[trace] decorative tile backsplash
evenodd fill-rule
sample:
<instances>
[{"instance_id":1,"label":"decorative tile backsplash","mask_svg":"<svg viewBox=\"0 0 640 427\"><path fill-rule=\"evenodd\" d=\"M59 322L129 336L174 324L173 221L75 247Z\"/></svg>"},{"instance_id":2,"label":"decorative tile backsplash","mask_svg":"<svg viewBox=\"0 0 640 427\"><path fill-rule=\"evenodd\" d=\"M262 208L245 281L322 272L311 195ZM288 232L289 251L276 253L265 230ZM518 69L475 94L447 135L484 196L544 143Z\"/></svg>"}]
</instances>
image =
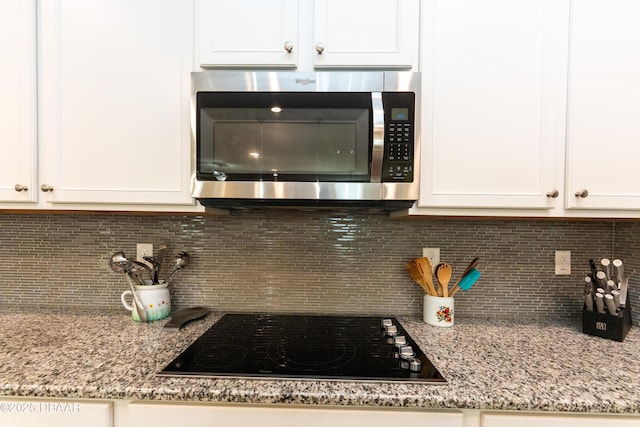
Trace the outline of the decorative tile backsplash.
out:
<instances>
[{"instance_id":1,"label":"decorative tile backsplash","mask_svg":"<svg viewBox=\"0 0 640 427\"><path fill-rule=\"evenodd\" d=\"M456 317L580 318L583 277L588 271L588 258L621 257L630 270L640 271L640 223L564 220L456 219L390 219L384 214L322 211L314 212L269 210L265 211L234 212L229 217L102 214L87 213L67 214L0 214L0 305L68 308L79 307L121 309L120 294L127 289L125 277L110 271L108 260L113 252L121 250L134 257L137 243L169 244L170 248L162 277L170 271L173 257L182 249L192 255L190 265L171 279L170 287L174 309L202 305L221 311L249 311L370 314L420 315L422 310L422 292L405 271L405 262L421 255L423 247L440 247L442 260L453 265L455 280L473 257L479 256L482 276L471 290L456 294ZM572 276L554 276L554 250L572 250ZM639 282L637 274L632 282L631 298L636 298Z\"/></svg>"}]
</instances>

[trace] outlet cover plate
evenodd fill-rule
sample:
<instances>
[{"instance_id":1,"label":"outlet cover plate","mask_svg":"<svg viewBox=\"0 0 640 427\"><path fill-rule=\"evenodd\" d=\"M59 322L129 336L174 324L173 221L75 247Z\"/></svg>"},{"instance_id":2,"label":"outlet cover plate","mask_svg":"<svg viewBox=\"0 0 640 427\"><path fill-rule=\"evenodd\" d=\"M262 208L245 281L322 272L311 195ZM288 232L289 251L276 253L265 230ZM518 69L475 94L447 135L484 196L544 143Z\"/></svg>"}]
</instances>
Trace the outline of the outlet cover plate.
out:
<instances>
[{"instance_id":1,"label":"outlet cover plate","mask_svg":"<svg viewBox=\"0 0 640 427\"><path fill-rule=\"evenodd\" d=\"M571 275L571 251L557 250L555 253L555 275Z\"/></svg>"},{"instance_id":2,"label":"outlet cover plate","mask_svg":"<svg viewBox=\"0 0 640 427\"><path fill-rule=\"evenodd\" d=\"M424 248L423 249L423 257L424 257L428 258L430 263L432 267L432 269L435 269L435 267L440 261L440 248L430 248L426 247Z\"/></svg>"},{"instance_id":3,"label":"outlet cover plate","mask_svg":"<svg viewBox=\"0 0 640 427\"><path fill-rule=\"evenodd\" d=\"M136 260L140 262L143 262L150 266L152 265L144 260L143 257L145 256L149 256L153 257L153 244L151 243L138 243L137 246Z\"/></svg>"}]
</instances>

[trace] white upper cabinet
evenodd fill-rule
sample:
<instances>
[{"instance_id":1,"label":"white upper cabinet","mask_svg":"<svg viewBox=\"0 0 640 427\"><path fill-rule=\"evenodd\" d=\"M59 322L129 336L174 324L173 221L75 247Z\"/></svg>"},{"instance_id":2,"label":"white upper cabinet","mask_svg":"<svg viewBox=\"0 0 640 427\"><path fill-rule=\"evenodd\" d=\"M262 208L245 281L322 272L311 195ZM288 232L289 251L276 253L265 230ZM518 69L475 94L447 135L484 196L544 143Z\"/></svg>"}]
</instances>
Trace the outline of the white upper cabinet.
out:
<instances>
[{"instance_id":1,"label":"white upper cabinet","mask_svg":"<svg viewBox=\"0 0 640 427\"><path fill-rule=\"evenodd\" d=\"M417 68L419 45L419 1L415 0L315 0L314 27L314 64L316 68L327 67L368 67L410 69Z\"/></svg>"},{"instance_id":2,"label":"white upper cabinet","mask_svg":"<svg viewBox=\"0 0 640 427\"><path fill-rule=\"evenodd\" d=\"M199 64L203 67L259 67L288 68L306 71L316 68L384 68L417 69L419 46L419 0L291 0L199 0L199 15L198 42Z\"/></svg>"},{"instance_id":3,"label":"white upper cabinet","mask_svg":"<svg viewBox=\"0 0 640 427\"><path fill-rule=\"evenodd\" d=\"M295 68L298 61L299 42L298 37L298 0L200 0L198 13L199 25L198 39L199 61L202 67L225 65L241 67L246 66L275 66L287 68Z\"/></svg>"},{"instance_id":4,"label":"white upper cabinet","mask_svg":"<svg viewBox=\"0 0 640 427\"><path fill-rule=\"evenodd\" d=\"M639 217L640 208L640 169L636 164L640 154L640 122L637 117L640 110L640 19L640 2L631 0L424 0L423 5L422 71L423 83L421 194L417 206L409 214L489 215L494 216Z\"/></svg>"},{"instance_id":5,"label":"white upper cabinet","mask_svg":"<svg viewBox=\"0 0 640 427\"><path fill-rule=\"evenodd\" d=\"M187 210L194 205L190 192L189 77L193 62L193 4L183 0L92 0L52 0L40 2L39 20L40 66L39 71L40 93L40 145L44 204L55 209L79 208L84 209L145 210Z\"/></svg>"},{"instance_id":6,"label":"white upper cabinet","mask_svg":"<svg viewBox=\"0 0 640 427\"><path fill-rule=\"evenodd\" d=\"M569 2L565 0L424 0L423 5L422 71L423 76L421 192L418 206L429 208L467 208L532 209L547 213L556 207L561 207L562 193L562 167L565 130L566 74Z\"/></svg>"},{"instance_id":7,"label":"white upper cabinet","mask_svg":"<svg viewBox=\"0 0 640 427\"><path fill-rule=\"evenodd\" d=\"M640 2L633 0L581 0L572 2L568 97L568 107L566 207L570 209L640 209L640 25Z\"/></svg>"},{"instance_id":8,"label":"white upper cabinet","mask_svg":"<svg viewBox=\"0 0 640 427\"><path fill-rule=\"evenodd\" d=\"M37 153L36 50L36 11L35 0L1 0L0 5L0 49L2 53L2 64L0 70L0 153L0 202L16 202L22 204L32 204L37 201Z\"/></svg>"}]
</instances>

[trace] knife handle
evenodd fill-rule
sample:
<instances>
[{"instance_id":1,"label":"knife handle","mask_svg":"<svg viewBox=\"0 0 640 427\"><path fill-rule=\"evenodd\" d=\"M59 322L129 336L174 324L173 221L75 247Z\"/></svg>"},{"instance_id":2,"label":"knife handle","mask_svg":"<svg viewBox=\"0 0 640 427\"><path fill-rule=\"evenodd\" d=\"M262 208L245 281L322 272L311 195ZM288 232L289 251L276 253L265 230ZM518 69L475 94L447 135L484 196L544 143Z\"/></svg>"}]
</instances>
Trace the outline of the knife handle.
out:
<instances>
[{"instance_id":1,"label":"knife handle","mask_svg":"<svg viewBox=\"0 0 640 427\"><path fill-rule=\"evenodd\" d=\"M619 308L620 306L620 292L617 290L613 290L611 293L612 296L615 304L616 308Z\"/></svg>"},{"instance_id":2,"label":"knife handle","mask_svg":"<svg viewBox=\"0 0 640 427\"><path fill-rule=\"evenodd\" d=\"M628 277L624 279L623 279L621 283L620 292L620 305L623 309L624 308L626 307L626 303L628 288L628 282L629 278Z\"/></svg>"},{"instance_id":3,"label":"knife handle","mask_svg":"<svg viewBox=\"0 0 640 427\"><path fill-rule=\"evenodd\" d=\"M612 262L615 275L615 280L619 283L623 281L624 277L624 270L622 261L620 259L616 259Z\"/></svg>"},{"instance_id":4,"label":"knife handle","mask_svg":"<svg viewBox=\"0 0 640 427\"><path fill-rule=\"evenodd\" d=\"M604 301L603 294L599 293L597 293L595 297L595 301L598 313L605 313L604 306Z\"/></svg>"},{"instance_id":5,"label":"knife handle","mask_svg":"<svg viewBox=\"0 0 640 427\"><path fill-rule=\"evenodd\" d=\"M602 268L602 269L605 273L606 275L606 280L608 280L612 278L611 269L611 263L609 259L608 258L604 258L600 261Z\"/></svg>"},{"instance_id":6,"label":"knife handle","mask_svg":"<svg viewBox=\"0 0 640 427\"><path fill-rule=\"evenodd\" d=\"M587 311L593 312L593 296L590 294L585 294L585 304Z\"/></svg>"},{"instance_id":7,"label":"knife handle","mask_svg":"<svg viewBox=\"0 0 640 427\"><path fill-rule=\"evenodd\" d=\"M595 290L595 287L593 282L590 276L585 276L584 280L585 282L585 286L584 290L585 294L590 294L592 298Z\"/></svg>"},{"instance_id":8,"label":"knife handle","mask_svg":"<svg viewBox=\"0 0 640 427\"><path fill-rule=\"evenodd\" d=\"M614 298L611 294L606 294L605 296L604 294L604 299L607 309L611 315L615 315L617 314L617 310L616 306L614 302Z\"/></svg>"},{"instance_id":9,"label":"knife handle","mask_svg":"<svg viewBox=\"0 0 640 427\"><path fill-rule=\"evenodd\" d=\"M595 281L596 279L597 273L598 271L596 267L595 263L593 259L590 259L589 261L591 272L592 277Z\"/></svg>"},{"instance_id":10,"label":"knife handle","mask_svg":"<svg viewBox=\"0 0 640 427\"><path fill-rule=\"evenodd\" d=\"M598 271L596 275L596 279L601 288L607 289L607 278L606 274L602 271Z\"/></svg>"}]
</instances>

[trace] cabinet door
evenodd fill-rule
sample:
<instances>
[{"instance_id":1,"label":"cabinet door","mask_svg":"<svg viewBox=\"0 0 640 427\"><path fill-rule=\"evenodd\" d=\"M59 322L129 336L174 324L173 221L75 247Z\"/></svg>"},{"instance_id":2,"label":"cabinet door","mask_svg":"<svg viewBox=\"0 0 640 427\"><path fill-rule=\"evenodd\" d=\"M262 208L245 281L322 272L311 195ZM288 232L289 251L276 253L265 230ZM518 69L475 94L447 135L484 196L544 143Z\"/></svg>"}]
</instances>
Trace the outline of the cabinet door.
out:
<instances>
[{"instance_id":1,"label":"cabinet door","mask_svg":"<svg viewBox=\"0 0 640 427\"><path fill-rule=\"evenodd\" d=\"M298 41L298 9L297 0L199 0L199 21L198 33L199 49L199 62L202 67L231 66L255 66L296 68L299 48Z\"/></svg>"},{"instance_id":2,"label":"cabinet door","mask_svg":"<svg viewBox=\"0 0 640 427\"><path fill-rule=\"evenodd\" d=\"M35 0L2 0L0 4L0 50L2 54L2 65L0 69L0 150L0 202L35 202L37 198L37 175L36 152L37 148L36 99L36 47L35 43L36 29Z\"/></svg>"},{"instance_id":3,"label":"cabinet door","mask_svg":"<svg viewBox=\"0 0 640 427\"><path fill-rule=\"evenodd\" d=\"M88 427L113 427L113 405L109 402L98 402L62 400L16 399L2 399L2 414L0 418L0 427Z\"/></svg>"},{"instance_id":4,"label":"cabinet door","mask_svg":"<svg viewBox=\"0 0 640 427\"><path fill-rule=\"evenodd\" d=\"M640 421L638 417L617 416L595 415L540 414L527 414L485 413L481 415L481 427L510 427L514 426L523 427L599 427L603 426L612 427L628 427L637 426Z\"/></svg>"},{"instance_id":5,"label":"cabinet door","mask_svg":"<svg viewBox=\"0 0 640 427\"><path fill-rule=\"evenodd\" d=\"M329 67L375 67L408 69L417 68L419 47L419 17L420 5L418 0L315 0L314 27L314 43L315 55L314 64L316 68Z\"/></svg>"},{"instance_id":6,"label":"cabinet door","mask_svg":"<svg viewBox=\"0 0 640 427\"><path fill-rule=\"evenodd\" d=\"M420 207L553 209L561 195L562 164L565 130L566 74L569 0L429 0L423 2L423 90L421 175Z\"/></svg>"},{"instance_id":7,"label":"cabinet door","mask_svg":"<svg viewBox=\"0 0 640 427\"><path fill-rule=\"evenodd\" d=\"M53 0L40 3L40 23L41 65L40 69L41 133L43 176L41 184L53 187L53 191L46 193L46 203L57 204L77 203L111 207L117 204L132 205L193 205L190 195L189 78L193 57L192 38L193 3L182 0L158 0L151 3L145 0Z\"/></svg>"},{"instance_id":8,"label":"cabinet door","mask_svg":"<svg viewBox=\"0 0 640 427\"><path fill-rule=\"evenodd\" d=\"M457 411L439 411L391 409L382 410L372 409L358 409L348 408L344 409L277 407L278 406L266 407L197 405L142 403L132 403L128 409L130 426L150 425L157 427L173 427L189 420L189 427L207 427L215 425L231 425L241 427L323 427L337 425L355 427L387 427L391 425L456 427L462 427L463 414Z\"/></svg>"},{"instance_id":9,"label":"cabinet door","mask_svg":"<svg viewBox=\"0 0 640 427\"><path fill-rule=\"evenodd\" d=\"M640 209L640 169L637 162L640 157L640 121L637 116L640 111L640 66L640 2L633 0L580 0L572 4L568 100L567 208L624 209ZM587 190L588 197L575 196L583 190Z\"/></svg>"}]
</instances>

